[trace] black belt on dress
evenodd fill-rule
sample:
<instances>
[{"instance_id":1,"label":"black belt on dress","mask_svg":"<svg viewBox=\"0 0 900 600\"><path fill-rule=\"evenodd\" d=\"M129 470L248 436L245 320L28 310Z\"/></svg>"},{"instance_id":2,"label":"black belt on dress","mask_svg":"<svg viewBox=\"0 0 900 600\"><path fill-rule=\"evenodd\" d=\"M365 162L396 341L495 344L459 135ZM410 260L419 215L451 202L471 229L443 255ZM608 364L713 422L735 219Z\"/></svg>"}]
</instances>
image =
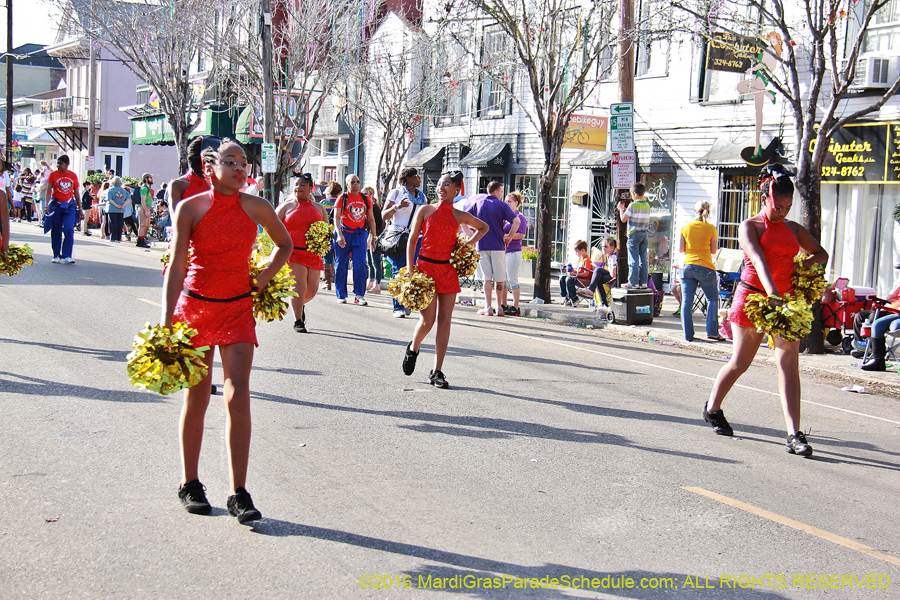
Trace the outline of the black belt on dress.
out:
<instances>
[{"instance_id":1,"label":"black belt on dress","mask_svg":"<svg viewBox=\"0 0 900 600\"><path fill-rule=\"evenodd\" d=\"M306 246L302 247L294 246L293 249L296 250L307 250L307 248Z\"/></svg>"},{"instance_id":2,"label":"black belt on dress","mask_svg":"<svg viewBox=\"0 0 900 600\"><path fill-rule=\"evenodd\" d=\"M760 293L765 295L769 295L766 291L755 287L742 280L739 282L745 287L754 292ZM791 292L794 288L792 285L785 293Z\"/></svg>"},{"instance_id":3,"label":"black belt on dress","mask_svg":"<svg viewBox=\"0 0 900 600\"><path fill-rule=\"evenodd\" d=\"M246 298L251 297L252 292L250 291L235 297L224 299L212 298L206 297L186 288L183 288L182 295L201 300L213 302L230 302L240 300Z\"/></svg>"},{"instance_id":4,"label":"black belt on dress","mask_svg":"<svg viewBox=\"0 0 900 600\"><path fill-rule=\"evenodd\" d=\"M435 264L450 264L451 260L439 260L430 258L420 255L419 255L418 259L427 262Z\"/></svg>"}]
</instances>

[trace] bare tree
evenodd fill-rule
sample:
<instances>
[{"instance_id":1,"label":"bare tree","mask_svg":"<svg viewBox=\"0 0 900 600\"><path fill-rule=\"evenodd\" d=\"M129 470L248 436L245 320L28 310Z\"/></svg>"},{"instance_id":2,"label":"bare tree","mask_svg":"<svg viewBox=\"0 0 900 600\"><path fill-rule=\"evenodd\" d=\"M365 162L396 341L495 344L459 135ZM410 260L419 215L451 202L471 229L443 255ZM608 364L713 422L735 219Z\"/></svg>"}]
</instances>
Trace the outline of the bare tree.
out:
<instances>
[{"instance_id":1,"label":"bare tree","mask_svg":"<svg viewBox=\"0 0 900 600\"><path fill-rule=\"evenodd\" d=\"M396 186L399 173L411 146L444 89L432 69L431 40L420 31L409 28L402 36L402 41L392 37L388 42L380 43L376 37L369 47L368 59L358 65L355 75L356 99L349 104L364 116L367 138L374 138L380 150L375 171L378 175L376 189L379 198L385 198L389 190Z\"/></svg>"},{"instance_id":2,"label":"bare tree","mask_svg":"<svg viewBox=\"0 0 900 600\"><path fill-rule=\"evenodd\" d=\"M201 120L203 108L216 99L217 90L207 82L217 82L219 62L212 59L217 51L215 31L219 20L220 7L215 0L182 0L170 3L160 3L154 0L138 0L126 2L114 0L52 0L87 33L98 39L98 43L152 88L158 99L159 107L172 129L179 159L180 172L187 171L187 146L192 132ZM198 73L205 73L205 78L198 78Z\"/></svg>"},{"instance_id":3,"label":"bare tree","mask_svg":"<svg viewBox=\"0 0 900 600\"><path fill-rule=\"evenodd\" d=\"M259 0L235 0L228 5L234 15L254 15L250 18L238 19L229 35L228 59L234 70L233 78L240 104L252 107L258 116L262 116L265 91L266 58L271 57L270 69L273 74L275 103L273 118L277 165L273 180L275 198L281 190L285 176L299 163L313 135L323 105L336 86L345 80L347 71L358 63L362 54L368 15L362 11L363 0L271 0L272 38L271 52L264 53L260 34L262 14Z\"/></svg>"},{"instance_id":4,"label":"bare tree","mask_svg":"<svg viewBox=\"0 0 900 600\"><path fill-rule=\"evenodd\" d=\"M540 178L537 209L537 259L535 295L549 302L551 297L551 236L553 228L551 210L551 190L560 170L562 149L571 115L582 107L606 72L615 66L615 61L602 59L611 57L615 41L611 28L617 2L582 2L575 0L549 0L534 3L505 0L460 0L446 4L447 13L439 22L438 35L449 35L468 51L474 63L497 89L502 90L520 106L539 135L543 146L544 162ZM504 36L482 35L482 31L501 32Z\"/></svg>"},{"instance_id":5,"label":"bare tree","mask_svg":"<svg viewBox=\"0 0 900 600\"><path fill-rule=\"evenodd\" d=\"M704 0L700 2L677 1L674 5L691 15L693 22L690 28L709 40L721 31L755 37L777 66L762 73L773 89L785 99L791 111L795 137L794 162L797 168L796 185L802 204L803 225L817 241L821 239L821 178L830 140L841 127L881 108L900 88L899 77L880 95L854 99L852 107L848 101L856 74L857 60L866 49L869 28L877 14L889 4L890 0L803 0L798 4L775 0L763 3L756 0L718 0L712 3ZM818 311L807 344L810 353L825 352ZM776 32L784 43L780 53L764 42L770 32Z\"/></svg>"}]
</instances>

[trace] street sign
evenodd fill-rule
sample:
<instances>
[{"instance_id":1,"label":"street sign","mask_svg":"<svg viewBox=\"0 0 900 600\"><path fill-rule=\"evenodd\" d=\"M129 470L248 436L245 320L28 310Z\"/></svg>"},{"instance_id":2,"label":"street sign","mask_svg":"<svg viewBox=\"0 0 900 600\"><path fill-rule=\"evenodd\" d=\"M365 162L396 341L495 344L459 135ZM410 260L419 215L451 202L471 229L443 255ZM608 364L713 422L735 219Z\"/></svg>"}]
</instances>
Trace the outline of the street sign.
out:
<instances>
[{"instance_id":1,"label":"street sign","mask_svg":"<svg viewBox=\"0 0 900 600\"><path fill-rule=\"evenodd\" d=\"M13 135L13 139L18 140L27 140L27 134L15 133Z\"/></svg>"},{"instance_id":2,"label":"street sign","mask_svg":"<svg viewBox=\"0 0 900 600\"><path fill-rule=\"evenodd\" d=\"M610 116L629 115L627 116L633 115L633 102L624 102L622 103L614 103L610 105Z\"/></svg>"},{"instance_id":3,"label":"street sign","mask_svg":"<svg viewBox=\"0 0 900 600\"><path fill-rule=\"evenodd\" d=\"M262 173L275 173L277 169L276 154L276 145L273 143L269 144L261 144L261 153Z\"/></svg>"},{"instance_id":4,"label":"street sign","mask_svg":"<svg viewBox=\"0 0 900 600\"><path fill-rule=\"evenodd\" d=\"M610 117L610 128L609 132L610 148L611 152L633 152L635 149L634 145L633 122L633 115L614 115Z\"/></svg>"},{"instance_id":5,"label":"street sign","mask_svg":"<svg viewBox=\"0 0 900 600\"><path fill-rule=\"evenodd\" d=\"M621 152L612 154L611 164L612 186L615 189L629 189L636 181L636 152Z\"/></svg>"}]
</instances>

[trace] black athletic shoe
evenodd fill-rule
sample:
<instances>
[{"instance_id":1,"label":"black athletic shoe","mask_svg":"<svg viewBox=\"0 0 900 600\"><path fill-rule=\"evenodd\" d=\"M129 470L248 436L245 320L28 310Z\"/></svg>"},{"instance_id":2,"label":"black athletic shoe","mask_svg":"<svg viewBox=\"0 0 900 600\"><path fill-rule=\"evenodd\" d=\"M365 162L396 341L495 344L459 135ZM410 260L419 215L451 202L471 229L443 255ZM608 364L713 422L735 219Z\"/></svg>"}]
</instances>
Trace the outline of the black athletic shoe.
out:
<instances>
[{"instance_id":1,"label":"black athletic shoe","mask_svg":"<svg viewBox=\"0 0 900 600\"><path fill-rule=\"evenodd\" d=\"M796 433L787 437L786 450L789 453L807 457L813 455L813 449L807 442L805 435L801 432L796 432Z\"/></svg>"},{"instance_id":2,"label":"black athletic shoe","mask_svg":"<svg viewBox=\"0 0 900 600\"><path fill-rule=\"evenodd\" d=\"M711 413L707 411L707 404L704 403L702 413L703 419L713 427L716 434L724 436L733 436L733 430L727 421L722 410L715 411Z\"/></svg>"},{"instance_id":3,"label":"black athletic shoe","mask_svg":"<svg viewBox=\"0 0 900 600\"><path fill-rule=\"evenodd\" d=\"M416 365L416 361L419 353L411 351L411 341L407 347L402 364L402 368L405 375L409 376L413 374Z\"/></svg>"},{"instance_id":4,"label":"black athletic shoe","mask_svg":"<svg viewBox=\"0 0 900 600\"><path fill-rule=\"evenodd\" d=\"M228 514L236 517L239 523L243 524L252 521L261 519L261 514L254 506L250 495L245 488L240 487L235 490L236 494L228 497L227 502Z\"/></svg>"},{"instance_id":5,"label":"black athletic shoe","mask_svg":"<svg viewBox=\"0 0 900 600\"><path fill-rule=\"evenodd\" d=\"M194 514L201 514L206 515L210 514L212 508L207 499L205 493L206 487L198 480L192 480L179 488L178 492L178 496L187 512Z\"/></svg>"},{"instance_id":6,"label":"black athletic shoe","mask_svg":"<svg viewBox=\"0 0 900 600\"><path fill-rule=\"evenodd\" d=\"M307 333L307 328L306 330L304 320L300 319L295 321L293 327L294 331L298 332L299 333Z\"/></svg>"},{"instance_id":7,"label":"black athletic shoe","mask_svg":"<svg viewBox=\"0 0 900 600\"><path fill-rule=\"evenodd\" d=\"M445 378L444 374L439 370L437 371L431 371L429 375L429 382L435 387L442 389L449 389L449 384Z\"/></svg>"}]
</instances>

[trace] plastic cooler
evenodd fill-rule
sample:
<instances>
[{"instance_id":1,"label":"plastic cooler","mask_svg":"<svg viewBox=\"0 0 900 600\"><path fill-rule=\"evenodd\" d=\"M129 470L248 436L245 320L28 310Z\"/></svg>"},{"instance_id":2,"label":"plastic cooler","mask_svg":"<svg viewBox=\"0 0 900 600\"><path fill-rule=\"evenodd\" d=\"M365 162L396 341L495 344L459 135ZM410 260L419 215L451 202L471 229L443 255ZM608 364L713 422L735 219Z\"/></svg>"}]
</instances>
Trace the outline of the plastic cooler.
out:
<instances>
[{"instance_id":1,"label":"plastic cooler","mask_svg":"<svg viewBox=\"0 0 900 600\"><path fill-rule=\"evenodd\" d=\"M651 324L653 320L653 309L654 295L652 290L646 289L635 289L613 288L612 293L612 300L616 323L630 325Z\"/></svg>"}]
</instances>

